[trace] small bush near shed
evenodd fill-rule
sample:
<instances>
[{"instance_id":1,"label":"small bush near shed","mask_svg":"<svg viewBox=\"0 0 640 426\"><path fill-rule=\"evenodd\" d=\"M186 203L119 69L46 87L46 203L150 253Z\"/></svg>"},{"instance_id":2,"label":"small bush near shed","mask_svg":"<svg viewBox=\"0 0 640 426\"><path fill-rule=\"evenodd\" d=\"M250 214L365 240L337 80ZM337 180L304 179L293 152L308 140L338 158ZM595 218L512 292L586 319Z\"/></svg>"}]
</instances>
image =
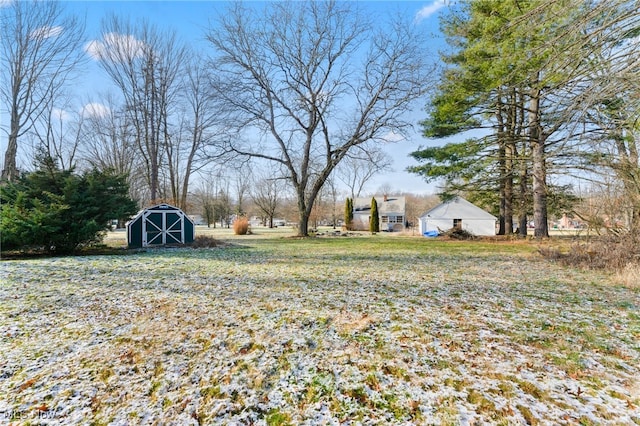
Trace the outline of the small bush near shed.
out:
<instances>
[{"instance_id":1,"label":"small bush near shed","mask_svg":"<svg viewBox=\"0 0 640 426\"><path fill-rule=\"evenodd\" d=\"M458 240L473 240L477 237L472 233L466 230L454 227L444 232L439 233L443 236Z\"/></svg>"},{"instance_id":2,"label":"small bush near shed","mask_svg":"<svg viewBox=\"0 0 640 426\"><path fill-rule=\"evenodd\" d=\"M245 235L250 232L249 231L249 223L246 217L239 217L233 222L233 226L234 232L237 235Z\"/></svg>"},{"instance_id":3,"label":"small bush near shed","mask_svg":"<svg viewBox=\"0 0 640 426\"><path fill-rule=\"evenodd\" d=\"M196 248L209 248L218 247L224 245L223 243L210 236L200 235L195 237L194 241L190 245L191 247Z\"/></svg>"}]
</instances>

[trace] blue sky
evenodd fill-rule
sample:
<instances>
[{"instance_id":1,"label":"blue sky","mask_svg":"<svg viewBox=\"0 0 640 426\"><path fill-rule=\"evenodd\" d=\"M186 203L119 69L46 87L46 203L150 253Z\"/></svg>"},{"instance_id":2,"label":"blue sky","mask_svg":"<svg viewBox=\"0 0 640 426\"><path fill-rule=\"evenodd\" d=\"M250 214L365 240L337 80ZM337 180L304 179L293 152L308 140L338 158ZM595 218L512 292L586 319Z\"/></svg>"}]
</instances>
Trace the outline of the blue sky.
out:
<instances>
[{"instance_id":1,"label":"blue sky","mask_svg":"<svg viewBox=\"0 0 640 426\"><path fill-rule=\"evenodd\" d=\"M219 1L71 1L63 3L67 11L86 17L87 27L87 43L100 40L101 22L112 14L129 19L133 22L144 19L161 29L174 30L180 39L191 45L202 45L203 52L209 47L204 39L206 30L217 14L227 7L227 2ZM405 172L405 168L417 163L407 156L421 145L434 144L420 136L417 122L424 118L424 102L412 113L411 121L416 122L416 132L410 140L389 146L386 151L393 160L394 172L381 175L366 186L366 192L373 192L382 185L387 185L396 190L418 193L431 193L435 191L434 185L425 183L423 179ZM372 13L374 17L400 13L413 20L420 30L429 36L438 36L438 15L446 10L449 0L427 0L425 1L365 1L357 3ZM85 69L79 76L75 89L83 103L89 102L96 94L115 91L103 70L93 60L89 60ZM431 38L431 54L435 55L442 40ZM6 148L6 135L3 131L0 137L1 156ZM2 126L7 127L6 114L3 110ZM263 2L248 2L258 5ZM76 107L82 110L83 104Z\"/></svg>"}]
</instances>

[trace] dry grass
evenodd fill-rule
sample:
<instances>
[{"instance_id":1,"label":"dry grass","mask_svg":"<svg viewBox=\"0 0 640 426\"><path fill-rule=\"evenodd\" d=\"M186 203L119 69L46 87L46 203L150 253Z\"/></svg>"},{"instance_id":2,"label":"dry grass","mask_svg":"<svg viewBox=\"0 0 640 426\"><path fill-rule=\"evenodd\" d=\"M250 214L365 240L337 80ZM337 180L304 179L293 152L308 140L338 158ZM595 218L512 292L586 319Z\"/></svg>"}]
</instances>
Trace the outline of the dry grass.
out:
<instances>
[{"instance_id":1,"label":"dry grass","mask_svg":"<svg viewBox=\"0 0 640 426\"><path fill-rule=\"evenodd\" d=\"M631 263L626 266L616 273L615 278L616 282L628 287L640 288L640 263Z\"/></svg>"},{"instance_id":2,"label":"dry grass","mask_svg":"<svg viewBox=\"0 0 640 426\"><path fill-rule=\"evenodd\" d=\"M540 247L538 252L547 259L556 261L566 266L582 268L593 270L605 270L615 273L617 282L628 286L640 286L640 235L632 234L622 234L620 235L609 235L576 240L569 245L560 243Z\"/></svg>"},{"instance_id":3,"label":"dry grass","mask_svg":"<svg viewBox=\"0 0 640 426\"><path fill-rule=\"evenodd\" d=\"M223 247L228 244L211 236L207 235L198 235L190 245L190 247L195 248L206 248Z\"/></svg>"},{"instance_id":4,"label":"dry grass","mask_svg":"<svg viewBox=\"0 0 640 426\"><path fill-rule=\"evenodd\" d=\"M245 217L239 217L234 220L233 225L234 233L237 235L246 235L249 231L250 225L247 218Z\"/></svg>"}]
</instances>

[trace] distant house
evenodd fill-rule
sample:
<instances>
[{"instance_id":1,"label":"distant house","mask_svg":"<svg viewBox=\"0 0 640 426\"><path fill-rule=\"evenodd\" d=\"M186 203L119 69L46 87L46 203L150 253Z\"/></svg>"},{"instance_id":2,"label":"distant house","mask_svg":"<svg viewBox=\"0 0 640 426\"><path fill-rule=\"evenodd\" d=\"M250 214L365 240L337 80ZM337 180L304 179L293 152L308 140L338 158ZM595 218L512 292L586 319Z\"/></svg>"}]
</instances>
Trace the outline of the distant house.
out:
<instances>
[{"instance_id":1,"label":"distant house","mask_svg":"<svg viewBox=\"0 0 640 426\"><path fill-rule=\"evenodd\" d=\"M375 196L378 208L378 212L380 220L380 231L399 232L405 230L406 214L406 210L405 197L399 196L386 196ZM369 230L369 226L371 209L371 197L367 198L355 198L353 204L353 223L352 225L354 230Z\"/></svg>"},{"instance_id":2,"label":"distant house","mask_svg":"<svg viewBox=\"0 0 640 426\"><path fill-rule=\"evenodd\" d=\"M252 227L258 227L262 226L266 227L269 226L269 219L265 217L252 216L249 220L249 222ZM271 224L275 227L281 227L286 226L286 220L278 218L273 218L273 223Z\"/></svg>"},{"instance_id":3,"label":"distant house","mask_svg":"<svg viewBox=\"0 0 640 426\"><path fill-rule=\"evenodd\" d=\"M189 215L189 217L195 225L205 225L207 224L205 220L202 216L203 215L199 215L195 214L197 215Z\"/></svg>"},{"instance_id":4,"label":"distant house","mask_svg":"<svg viewBox=\"0 0 640 426\"><path fill-rule=\"evenodd\" d=\"M442 203L423 214L419 219L419 228L422 235L429 235L439 231L445 231L454 228L459 228L479 236L487 236L496 234L496 217L471 203L461 197L454 197L453 199Z\"/></svg>"}]
</instances>

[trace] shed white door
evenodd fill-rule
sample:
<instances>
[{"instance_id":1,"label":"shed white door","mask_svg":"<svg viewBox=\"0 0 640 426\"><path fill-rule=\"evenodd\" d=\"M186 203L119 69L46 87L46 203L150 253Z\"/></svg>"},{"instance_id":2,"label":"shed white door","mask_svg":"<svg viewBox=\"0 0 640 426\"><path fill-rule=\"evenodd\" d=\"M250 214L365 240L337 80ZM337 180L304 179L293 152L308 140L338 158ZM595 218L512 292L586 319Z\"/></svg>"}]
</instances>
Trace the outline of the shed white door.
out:
<instances>
[{"instance_id":1,"label":"shed white door","mask_svg":"<svg viewBox=\"0 0 640 426\"><path fill-rule=\"evenodd\" d=\"M142 235L143 239L142 244L144 246L174 244L180 244L184 243L184 214L179 211L147 211L143 213L142 224Z\"/></svg>"}]
</instances>

